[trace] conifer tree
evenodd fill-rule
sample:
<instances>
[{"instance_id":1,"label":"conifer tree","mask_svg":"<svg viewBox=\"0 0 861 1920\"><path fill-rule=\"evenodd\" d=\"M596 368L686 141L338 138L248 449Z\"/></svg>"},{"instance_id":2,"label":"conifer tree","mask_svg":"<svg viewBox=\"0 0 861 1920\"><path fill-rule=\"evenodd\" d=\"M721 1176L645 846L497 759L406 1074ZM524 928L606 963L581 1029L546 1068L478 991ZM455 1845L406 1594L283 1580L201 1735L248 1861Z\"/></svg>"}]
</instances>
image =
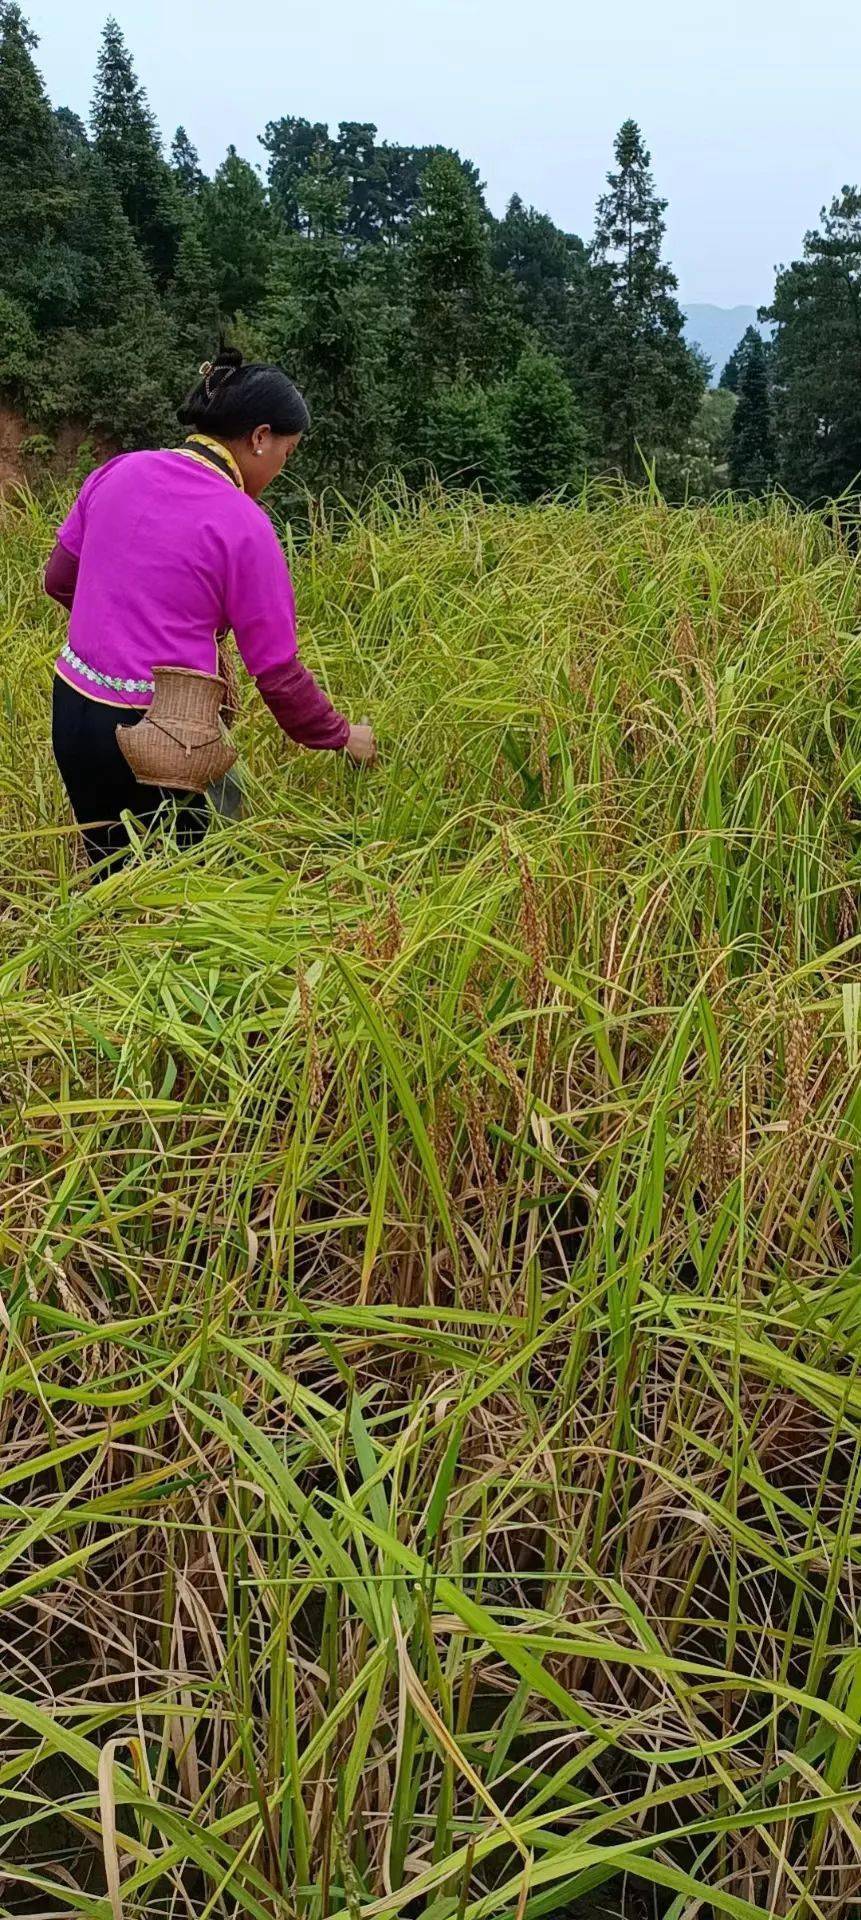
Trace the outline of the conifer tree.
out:
<instances>
[{"instance_id":1,"label":"conifer tree","mask_svg":"<svg viewBox=\"0 0 861 1920\"><path fill-rule=\"evenodd\" d=\"M738 403L733 417L729 453L729 476L733 488L751 495L761 495L775 479L776 453L767 355L765 346L759 334L754 332L742 363L738 389Z\"/></svg>"},{"instance_id":2,"label":"conifer tree","mask_svg":"<svg viewBox=\"0 0 861 1920\"><path fill-rule=\"evenodd\" d=\"M174 333L124 211L112 176L97 152L88 150L82 158L70 234L78 264L79 306L75 324L56 333L47 343L46 405L54 418L77 418L125 446L155 443L172 432L170 397L177 384Z\"/></svg>"},{"instance_id":3,"label":"conifer tree","mask_svg":"<svg viewBox=\"0 0 861 1920\"><path fill-rule=\"evenodd\" d=\"M303 182L313 163L332 159L333 146L326 123L312 123L302 117L286 116L267 124L260 141L268 155L268 183L273 206L277 208L281 220L288 229L299 231L302 225L301 201Z\"/></svg>"},{"instance_id":4,"label":"conifer tree","mask_svg":"<svg viewBox=\"0 0 861 1920\"><path fill-rule=\"evenodd\" d=\"M277 230L263 184L256 170L230 146L212 181L202 188L201 203L207 251L212 262L215 287L220 309L225 316L232 317L238 312L253 315L265 292Z\"/></svg>"},{"instance_id":5,"label":"conifer tree","mask_svg":"<svg viewBox=\"0 0 861 1920\"><path fill-rule=\"evenodd\" d=\"M176 270L167 301L181 351L193 361L208 355L217 339L219 330L219 308L214 286L212 262L204 245L199 221L191 209L184 225L178 252Z\"/></svg>"},{"instance_id":6,"label":"conifer tree","mask_svg":"<svg viewBox=\"0 0 861 1920\"><path fill-rule=\"evenodd\" d=\"M340 239L346 205L346 183L326 161L308 174L299 188L298 208L301 230L284 237L273 261L261 323L267 353L290 369L307 398L312 416L311 432L302 460L303 479L313 485L335 484L342 493L354 492L361 468L372 463L374 430L362 375L362 357L371 345L362 327L358 266L345 252Z\"/></svg>"},{"instance_id":7,"label":"conifer tree","mask_svg":"<svg viewBox=\"0 0 861 1920\"><path fill-rule=\"evenodd\" d=\"M650 169L652 163L637 124L629 120L623 124L615 143L616 170L608 175L608 191L599 199L592 255L596 268L591 325L591 381L601 416L605 450L631 479L641 471L641 455L650 456L656 448L682 445L697 411L704 384L701 366L683 339L683 316L676 297L677 278L662 257L667 202L658 197Z\"/></svg>"},{"instance_id":8,"label":"conifer tree","mask_svg":"<svg viewBox=\"0 0 861 1920\"><path fill-rule=\"evenodd\" d=\"M747 356L753 344L760 342L762 337L756 327L749 325L726 362L719 379L719 388L738 394L741 376Z\"/></svg>"},{"instance_id":9,"label":"conifer tree","mask_svg":"<svg viewBox=\"0 0 861 1920\"><path fill-rule=\"evenodd\" d=\"M177 184L164 158L158 128L143 88L138 80L121 31L113 17L106 24L98 60L91 119L95 149L113 177L125 213L159 288L164 288L173 276L182 230L182 210Z\"/></svg>"},{"instance_id":10,"label":"conifer tree","mask_svg":"<svg viewBox=\"0 0 861 1920\"><path fill-rule=\"evenodd\" d=\"M480 380L494 365L498 345L493 332L492 276L488 236L479 199L454 155L442 151L431 160L423 179L421 197L408 234L408 265L415 361L420 383L427 391L441 380L452 380L468 375Z\"/></svg>"},{"instance_id":11,"label":"conifer tree","mask_svg":"<svg viewBox=\"0 0 861 1920\"><path fill-rule=\"evenodd\" d=\"M68 196L64 190L61 148L58 129L33 56L38 42L16 4L0 3L0 285L38 319L44 311L44 275L68 210Z\"/></svg>"},{"instance_id":12,"label":"conifer tree","mask_svg":"<svg viewBox=\"0 0 861 1920\"><path fill-rule=\"evenodd\" d=\"M810 502L858 488L861 467L861 191L847 185L822 213L820 227L805 236L802 257L779 271L772 305L765 317L776 323L776 336L771 351L780 452L780 477L792 492Z\"/></svg>"},{"instance_id":13,"label":"conifer tree","mask_svg":"<svg viewBox=\"0 0 861 1920\"><path fill-rule=\"evenodd\" d=\"M184 196L194 199L198 196L203 185L205 176L200 166L198 151L191 141L184 126L180 125L176 130L171 146L171 169L179 187Z\"/></svg>"},{"instance_id":14,"label":"conifer tree","mask_svg":"<svg viewBox=\"0 0 861 1920\"><path fill-rule=\"evenodd\" d=\"M509 446L504 423L492 396L475 381L459 380L441 388L431 397L423 432L423 453L445 486L466 488L477 487L490 496L506 497L511 492L512 480Z\"/></svg>"},{"instance_id":15,"label":"conifer tree","mask_svg":"<svg viewBox=\"0 0 861 1920\"><path fill-rule=\"evenodd\" d=\"M65 177L80 161L88 151L89 143L86 128L80 116L68 107L62 106L55 110L53 116L59 152L61 169Z\"/></svg>"},{"instance_id":16,"label":"conifer tree","mask_svg":"<svg viewBox=\"0 0 861 1920\"><path fill-rule=\"evenodd\" d=\"M514 489L518 498L528 502L581 480L585 469L586 437L572 390L558 362L549 355L530 347L522 356L516 368L501 390L499 409L505 428Z\"/></svg>"},{"instance_id":17,"label":"conifer tree","mask_svg":"<svg viewBox=\"0 0 861 1920\"><path fill-rule=\"evenodd\" d=\"M340 122L332 161L346 183L344 230L348 243L354 246L369 245L382 238L385 210L386 184L385 168L376 141L377 128L372 123L354 122Z\"/></svg>"},{"instance_id":18,"label":"conifer tree","mask_svg":"<svg viewBox=\"0 0 861 1920\"><path fill-rule=\"evenodd\" d=\"M0 393L10 398L34 418L39 418L46 384L44 348L23 303L0 289Z\"/></svg>"},{"instance_id":19,"label":"conifer tree","mask_svg":"<svg viewBox=\"0 0 861 1920\"><path fill-rule=\"evenodd\" d=\"M561 356L566 352L572 302L581 298L583 280L588 270L585 249L580 239L559 229L547 215L525 205L519 195L511 197L504 219L495 224L492 236L492 257L495 270L511 282L521 320L551 352Z\"/></svg>"},{"instance_id":20,"label":"conifer tree","mask_svg":"<svg viewBox=\"0 0 861 1920\"><path fill-rule=\"evenodd\" d=\"M152 282L110 172L96 150L85 152L78 172L78 189L70 229L81 264L81 299L79 321L85 326L140 321L144 315L151 326L160 312Z\"/></svg>"}]
</instances>

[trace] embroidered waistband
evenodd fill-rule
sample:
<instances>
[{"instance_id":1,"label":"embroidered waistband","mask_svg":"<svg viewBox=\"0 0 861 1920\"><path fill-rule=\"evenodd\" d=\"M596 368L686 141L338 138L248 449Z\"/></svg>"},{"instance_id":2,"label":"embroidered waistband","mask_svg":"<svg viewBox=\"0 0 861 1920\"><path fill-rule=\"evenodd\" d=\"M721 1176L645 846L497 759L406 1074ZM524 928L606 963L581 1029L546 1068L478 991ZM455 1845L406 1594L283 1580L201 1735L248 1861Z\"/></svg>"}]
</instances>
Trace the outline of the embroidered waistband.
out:
<instances>
[{"instance_id":1,"label":"embroidered waistband","mask_svg":"<svg viewBox=\"0 0 861 1920\"><path fill-rule=\"evenodd\" d=\"M88 666L66 642L62 647L60 657L79 674L92 683L116 691L153 694L155 690L155 680L118 677L104 674Z\"/></svg>"}]
</instances>

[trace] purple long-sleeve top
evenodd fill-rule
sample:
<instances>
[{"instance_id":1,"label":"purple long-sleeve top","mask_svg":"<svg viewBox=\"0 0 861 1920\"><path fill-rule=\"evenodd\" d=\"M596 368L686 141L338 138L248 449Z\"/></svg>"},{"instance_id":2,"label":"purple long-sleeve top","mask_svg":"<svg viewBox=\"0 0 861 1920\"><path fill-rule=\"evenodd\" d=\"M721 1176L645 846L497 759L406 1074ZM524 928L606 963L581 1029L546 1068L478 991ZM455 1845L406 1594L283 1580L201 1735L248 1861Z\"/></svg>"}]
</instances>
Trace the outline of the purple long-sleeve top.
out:
<instances>
[{"instance_id":1,"label":"purple long-sleeve top","mask_svg":"<svg viewBox=\"0 0 861 1920\"><path fill-rule=\"evenodd\" d=\"M69 636L57 663L57 672L86 696L118 705L146 706L152 696L152 667L175 665L212 673L217 671L217 632L233 629L240 655L283 731L304 747L343 749L349 736L349 722L335 708L298 656L293 588L285 557L265 512L220 473L178 453L140 453L117 457L89 477L61 529L45 575L45 590L70 612Z\"/></svg>"}]
</instances>

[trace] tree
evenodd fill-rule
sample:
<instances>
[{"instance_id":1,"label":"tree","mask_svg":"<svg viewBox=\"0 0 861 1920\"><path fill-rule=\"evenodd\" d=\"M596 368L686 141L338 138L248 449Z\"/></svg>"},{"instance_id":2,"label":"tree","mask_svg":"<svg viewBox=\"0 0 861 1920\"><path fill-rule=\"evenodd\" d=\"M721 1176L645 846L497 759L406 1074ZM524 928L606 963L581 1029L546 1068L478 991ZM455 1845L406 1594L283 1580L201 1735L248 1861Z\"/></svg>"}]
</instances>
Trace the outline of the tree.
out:
<instances>
[{"instance_id":1,"label":"tree","mask_svg":"<svg viewBox=\"0 0 861 1920\"><path fill-rule=\"evenodd\" d=\"M69 236L78 265L78 306L74 324L56 332L46 343L46 376L42 410L55 421L73 417L131 447L161 438L173 431L168 396L176 379L174 333L122 207L112 175L95 150L83 155Z\"/></svg>"},{"instance_id":2,"label":"tree","mask_svg":"<svg viewBox=\"0 0 861 1920\"><path fill-rule=\"evenodd\" d=\"M366 273L362 258L342 245L348 184L327 159L318 158L301 185L298 206L302 231L286 235L277 252L260 321L265 350L295 377L311 410L311 431L302 450L302 480L315 491L332 485L338 492L356 497L364 477L386 451L380 389L386 370L386 341L382 332L382 279Z\"/></svg>"},{"instance_id":3,"label":"tree","mask_svg":"<svg viewBox=\"0 0 861 1920\"><path fill-rule=\"evenodd\" d=\"M477 382L462 379L440 389L431 399L424 426L423 443L425 457L446 485L466 488L478 486L487 493L503 497L510 493L512 480L506 431L494 400Z\"/></svg>"},{"instance_id":4,"label":"tree","mask_svg":"<svg viewBox=\"0 0 861 1920\"><path fill-rule=\"evenodd\" d=\"M775 322L776 336L771 350L781 477L789 489L808 502L835 496L858 484L861 473L861 381L858 374L861 349L861 195L856 187L846 187L821 214L821 228L805 235L803 257L778 273L772 306L763 317Z\"/></svg>"},{"instance_id":5,"label":"tree","mask_svg":"<svg viewBox=\"0 0 861 1920\"><path fill-rule=\"evenodd\" d=\"M777 463L767 356L763 340L755 333L741 364L737 404L732 423L729 457L729 476L734 489L753 495L763 494L773 481Z\"/></svg>"},{"instance_id":6,"label":"tree","mask_svg":"<svg viewBox=\"0 0 861 1920\"><path fill-rule=\"evenodd\" d=\"M587 270L586 251L581 240L560 230L548 216L524 205L519 195L512 196L503 220L495 224L492 236L492 259L495 271L510 280L521 319L553 353L565 354L572 301L582 293L582 283Z\"/></svg>"},{"instance_id":7,"label":"tree","mask_svg":"<svg viewBox=\"0 0 861 1920\"><path fill-rule=\"evenodd\" d=\"M331 485L344 495L356 497L367 475L394 461L401 466L417 455L415 424L404 379L405 343L409 338L405 250L376 243L358 249L342 242L348 182L327 157L319 155L304 177L298 207L301 229L285 236L276 251L266 299L258 321L258 348L288 367L311 405L312 424L296 473L301 482L313 489Z\"/></svg>"},{"instance_id":8,"label":"tree","mask_svg":"<svg viewBox=\"0 0 861 1920\"><path fill-rule=\"evenodd\" d=\"M676 297L677 278L662 258L666 202L658 197L650 169L651 159L635 122L626 121L615 140L616 171L608 174L608 191L599 199L592 257L598 273L594 282L590 379L603 423L605 450L630 478L638 476L642 455L649 455L659 446L670 447L682 445L698 408L704 384L700 364L682 339L684 321Z\"/></svg>"},{"instance_id":9,"label":"tree","mask_svg":"<svg viewBox=\"0 0 861 1920\"><path fill-rule=\"evenodd\" d=\"M306 119L287 116L267 124L261 143L269 156L268 167L268 180L271 199L283 222L290 229L299 231L301 226L301 189L313 160L332 160L333 146L326 123L311 123Z\"/></svg>"},{"instance_id":10,"label":"tree","mask_svg":"<svg viewBox=\"0 0 861 1920\"><path fill-rule=\"evenodd\" d=\"M31 413L36 414L44 389L45 376L43 348L23 304L0 290L0 392L7 394Z\"/></svg>"},{"instance_id":11,"label":"tree","mask_svg":"<svg viewBox=\"0 0 861 1920\"><path fill-rule=\"evenodd\" d=\"M232 144L211 183L204 185L201 198L208 249L212 262L218 305L225 316L232 317L239 311L251 315L259 305L265 292L277 230L262 181L252 165L240 157Z\"/></svg>"},{"instance_id":12,"label":"tree","mask_svg":"<svg viewBox=\"0 0 861 1920\"><path fill-rule=\"evenodd\" d=\"M176 181L163 157L159 132L144 90L137 79L119 24L112 17L106 24L98 60L91 119L95 149L114 179L123 209L160 289L166 287L173 274L182 231L182 209Z\"/></svg>"},{"instance_id":13,"label":"tree","mask_svg":"<svg viewBox=\"0 0 861 1920\"><path fill-rule=\"evenodd\" d=\"M97 149L91 148L80 120L66 108L53 113L33 61L34 39L16 5L0 6L0 282L2 286L0 380L33 420L52 425L73 418L102 427L130 444L164 427L171 370L172 335L125 214L113 176Z\"/></svg>"},{"instance_id":14,"label":"tree","mask_svg":"<svg viewBox=\"0 0 861 1920\"><path fill-rule=\"evenodd\" d=\"M415 363L419 387L429 390L437 383L470 375L479 381L495 368L500 345L493 326L493 290L489 244L480 201L455 156L442 151L432 159L424 175L421 198L409 231L409 272Z\"/></svg>"},{"instance_id":15,"label":"tree","mask_svg":"<svg viewBox=\"0 0 861 1920\"><path fill-rule=\"evenodd\" d=\"M199 154L189 137L184 126L180 125L176 130L171 146L171 168L181 193L187 198L196 199L203 185L205 177L199 163Z\"/></svg>"},{"instance_id":16,"label":"tree","mask_svg":"<svg viewBox=\"0 0 861 1920\"><path fill-rule=\"evenodd\" d=\"M423 175L431 157L430 150L423 148L413 148L383 141L376 150L383 177L382 200L382 235L391 243L396 243L404 237L415 214L421 195Z\"/></svg>"},{"instance_id":17,"label":"tree","mask_svg":"<svg viewBox=\"0 0 861 1920\"><path fill-rule=\"evenodd\" d=\"M62 106L55 110L53 116L61 168L65 176L72 171L88 151L89 143L86 128L80 116L68 107Z\"/></svg>"},{"instance_id":18,"label":"tree","mask_svg":"<svg viewBox=\"0 0 861 1920\"><path fill-rule=\"evenodd\" d=\"M0 270L3 288L35 312L40 303L41 270L62 229L69 199L64 189L59 131L32 55L38 43L17 5L1 4L0 9Z\"/></svg>"},{"instance_id":19,"label":"tree","mask_svg":"<svg viewBox=\"0 0 861 1920\"><path fill-rule=\"evenodd\" d=\"M530 502L581 479L585 468L586 438L572 390L558 362L549 355L529 347L500 393L499 412L504 426L514 489L518 498Z\"/></svg>"},{"instance_id":20,"label":"tree","mask_svg":"<svg viewBox=\"0 0 861 1920\"><path fill-rule=\"evenodd\" d=\"M384 225L387 184L385 168L376 145L376 128L372 123L340 122L333 158L334 165L344 178L346 189L344 230L346 239L354 245L368 245L381 239Z\"/></svg>"},{"instance_id":21,"label":"tree","mask_svg":"<svg viewBox=\"0 0 861 1920\"><path fill-rule=\"evenodd\" d=\"M69 123L53 113L33 58L37 43L17 5L0 5L0 287L26 316L42 348L50 330L74 322L80 310L79 263L68 231L76 204L80 151L71 140ZM20 364L20 351L16 348L14 363ZM32 405L32 387L27 402Z\"/></svg>"},{"instance_id":22,"label":"tree","mask_svg":"<svg viewBox=\"0 0 861 1920\"><path fill-rule=\"evenodd\" d=\"M307 448L303 449L302 474L307 483L319 488L332 484L345 494L355 491L361 476L374 459L373 420L361 367L370 343L361 326L357 264L346 255L339 236L344 212L345 188L328 165L309 175L302 184L298 205L302 227L307 227L309 238L297 231L287 235L276 251L259 325L266 352L288 368L308 400L312 422Z\"/></svg>"},{"instance_id":23,"label":"tree","mask_svg":"<svg viewBox=\"0 0 861 1920\"><path fill-rule=\"evenodd\" d=\"M685 445L678 451L659 450L656 463L658 484L664 497L670 504L681 505L711 500L729 488L729 451L733 419L737 405L736 395L729 388L719 387L705 392Z\"/></svg>"},{"instance_id":24,"label":"tree","mask_svg":"<svg viewBox=\"0 0 861 1920\"><path fill-rule=\"evenodd\" d=\"M761 343L762 337L757 328L749 325L731 354L720 376L719 387L735 394L739 391L740 380L745 363L752 346Z\"/></svg>"},{"instance_id":25,"label":"tree","mask_svg":"<svg viewBox=\"0 0 861 1920\"><path fill-rule=\"evenodd\" d=\"M171 331L158 313L151 329L131 328L126 320L83 333L57 337L52 366L56 396L53 411L56 418L79 418L93 431L105 435L121 447L132 448L162 443L176 443L177 425L171 397L178 386L175 347Z\"/></svg>"},{"instance_id":26,"label":"tree","mask_svg":"<svg viewBox=\"0 0 861 1920\"><path fill-rule=\"evenodd\" d=\"M192 364L210 353L218 338L220 315L214 284L212 263L204 245L199 221L191 208L180 240L175 276L167 300L168 309L176 330L177 341L181 350L189 359L189 374L192 370Z\"/></svg>"},{"instance_id":27,"label":"tree","mask_svg":"<svg viewBox=\"0 0 861 1920\"><path fill-rule=\"evenodd\" d=\"M110 171L96 151L87 149L80 162L75 203L70 217L69 232L79 263L79 299L76 322L86 328L123 322L154 324L160 312L155 292Z\"/></svg>"}]
</instances>

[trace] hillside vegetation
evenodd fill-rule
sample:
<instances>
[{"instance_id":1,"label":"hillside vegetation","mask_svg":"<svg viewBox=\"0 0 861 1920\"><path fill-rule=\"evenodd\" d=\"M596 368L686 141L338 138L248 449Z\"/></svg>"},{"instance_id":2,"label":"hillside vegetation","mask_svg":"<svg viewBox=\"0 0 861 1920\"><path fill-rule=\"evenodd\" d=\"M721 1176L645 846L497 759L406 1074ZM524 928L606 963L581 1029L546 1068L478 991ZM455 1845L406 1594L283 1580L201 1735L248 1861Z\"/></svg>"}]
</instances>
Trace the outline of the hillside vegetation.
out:
<instances>
[{"instance_id":1,"label":"hillside vegetation","mask_svg":"<svg viewBox=\"0 0 861 1920\"><path fill-rule=\"evenodd\" d=\"M47 746L51 668L62 622L38 591L54 515L26 500L2 507L0 588L5 687L0 735L2 1338L0 1883L8 1910L132 1916L454 1917L850 1915L859 1899L861 1172L856 828L861 690L858 565L836 527L779 504L670 513L655 499L617 494L569 508L485 507L471 497L375 500L338 540L321 524L296 563L305 657L352 713L369 713L384 745L381 766L359 778L331 758L291 753L249 688L241 729L250 814L191 855L156 846L99 887L80 868Z\"/></svg>"}]
</instances>

